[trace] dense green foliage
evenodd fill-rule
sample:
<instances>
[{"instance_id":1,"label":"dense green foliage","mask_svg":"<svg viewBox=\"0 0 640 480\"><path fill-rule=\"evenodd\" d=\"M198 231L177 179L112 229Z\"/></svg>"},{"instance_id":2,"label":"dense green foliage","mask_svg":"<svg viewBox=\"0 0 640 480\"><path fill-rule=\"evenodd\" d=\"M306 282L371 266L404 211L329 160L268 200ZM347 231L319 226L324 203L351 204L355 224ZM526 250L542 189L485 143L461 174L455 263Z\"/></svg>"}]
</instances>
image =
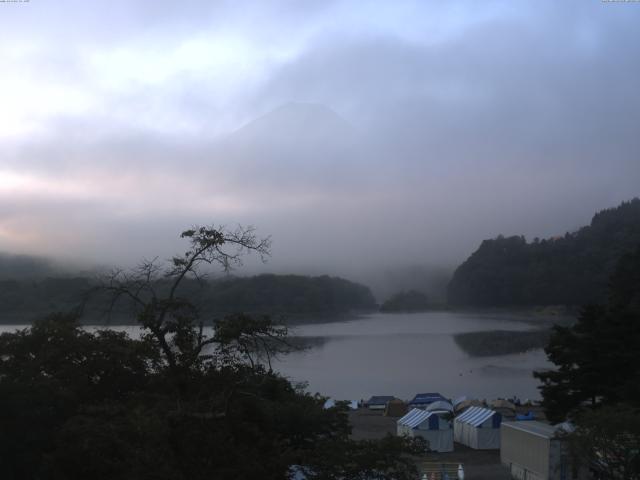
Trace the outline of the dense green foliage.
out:
<instances>
[{"instance_id":1,"label":"dense green foliage","mask_svg":"<svg viewBox=\"0 0 640 480\"><path fill-rule=\"evenodd\" d=\"M640 475L640 245L636 250L621 257L610 280L608 302L604 305L591 305L584 308L576 323L569 327L556 326L545 351L557 368L553 370L533 373L542 381L541 392L547 417L555 423L570 418L576 426L576 430L567 436L577 466L587 468L600 480L637 479Z\"/></svg>"},{"instance_id":2,"label":"dense green foliage","mask_svg":"<svg viewBox=\"0 0 640 480\"><path fill-rule=\"evenodd\" d=\"M83 292L87 291L92 284L88 278L46 278L38 280L0 280L0 321L14 322L27 321L36 316L42 316L52 311L69 311L77 307L83 297Z\"/></svg>"},{"instance_id":3,"label":"dense green foliage","mask_svg":"<svg viewBox=\"0 0 640 480\"><path fill-rule=\"evenodd\" d=\"M431 305L426 294L413 290L399 292L394 295L383 303L380 310L384 312L419 312L429 309Z\"/></svg>"},{"instance_id":4,"label":"dense green foliage","mask_svg":"<svg viewBox=\"0 0 640 480\"><path fill-rule=\"evenodd\" d=\"M620 260L611 280L609 301L605 306L593 305L584 308L576 323L569 327L556 327L545 350L550 360L556 365L557 369L544 372L536 372L535 376L544 382L541 388L543 403L550 420L563 421L566 417L579 414L583 408L625 403L640 409L640 246L634 253L625 255Z\"/></svg>"},{"instance_id":5,"label":"dense green foliage","mask_svg":"<svg viewBox=\"0 0 640 480\"><path fill-rule=\"evenodd\" d=\"M595 473L594 478L602 480L615 480L624 479L634 480L640 478L640 413L637 408L622 404L613 406L605 406L597 410L584 411L577 419L577 428L569 437L572 456L578 461L573 464L586 466Z\"/></svg>"},{"instance_id":6,"label":"dense green foliage","mask_svg":"<svg viewBox=\"0 0 640 480\"><path fill-rule=\"evenodd\" d=\"M273 371L270 359L289 350L286 328L274 325L269 318L238 314L218 320L211 331L204 330L202 314L179 293L186 278L197 276L199 264L216 264L226 269L247 251L268 254L268 242L257 239L249 228L229 232L209 227L197 227L183 233L191 248L166 266L147 261L131 272L116 272L101 286L99 300L109 297L111 306L122 303L133 311L143 331L141 339L131 339L124 333L107 330L93 332L82 329L74 315L55 314L35 323L31 328L0 335L0 469L3 479L185 480L212 479L289 479L294 471L303 470L309 480L369 478L407 480L418 476L414 462L406 455L424 451L425 443L391 436L380 442L358 442L350 440L346 407L323 408L325 398L307 393ZM161 277L168 288L157 289Z\"/></svg>"},{"instance_id":7,"label":"dense green foliage","mask_svg":"<svg viewBox=\"0 0 640 480\"><path fill-rule=\"evenodd\" d=\"M240 311L276 314L332 314L376 309L376 303L371 291L365 286L339 278L326 276L311 277L296 275L276 275L266 274L252 277L231 277L201 282L194 279L185 279L181 287L182 295L208 315L222 315ZM80 303L85 292L97 284L94 280L80 278L48 278L40 280L0 280L0 321L12 323L23 321L30 321L33 317L42 316L51 311L70 311ZM85 321L99 323L105 320L102 310L89 308L85 313ZM134 318L126 317L124 312L115 311L113 321L134 322ZM156 287L159 292L171 287L165 279L158 279Z\"/></svg>"},{"instance_id":8,"label":"dense green foliage","mask_svg":"<svg viewBox=\"0 0 640 480\"><path fill-rule=\"evenodd\" d=\"M456 270L448 288L448 302L455 305L494 306L539 305L582 305L593 302L603 302L606 297L607 281L619 258L640 243L640 199L634 199L615 208L599 212L593 218L591 224L573 233L568 233L562 237L539 240L527 243L524 237L501 237L483 241L479 248Z\"/></svg>"}]
</instances>

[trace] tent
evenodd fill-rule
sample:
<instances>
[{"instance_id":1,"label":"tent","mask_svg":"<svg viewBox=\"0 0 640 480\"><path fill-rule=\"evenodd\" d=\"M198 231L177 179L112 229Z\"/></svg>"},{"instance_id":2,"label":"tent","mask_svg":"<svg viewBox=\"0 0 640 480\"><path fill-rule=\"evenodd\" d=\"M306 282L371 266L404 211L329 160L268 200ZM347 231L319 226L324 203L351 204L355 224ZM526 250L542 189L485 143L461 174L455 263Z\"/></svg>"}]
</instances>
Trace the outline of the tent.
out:
<instances>
[{"instance_id":1,"label":"tent","mask_svg":"<svg viewBox=\"0 0 640 480\"><path fill-rule=\"evenodd\" d=\"M365 404L366 407L372 410L384 410L388 402L396 398L392 396L372 396Z\"/></svg>"},{"instance_id":2,"label":"tent","mask_svg":"<svg viewBox=\"0 0 640 480\"><path fill-rule=\"evenodd\" d=\"M467 395L463 395L456 398L452 401L452 405L456 408L458 404L462 403L463 402L469 400L469 397L465 396Z\"/></svg>"},{"instance_id":3,"label":"tent","mask_svg":"<svg viewBox=\"0 0 640 480\"><path fill-rule=\"evenodd\" d=\"M453 405L447 401L443 400L439 400L430 404L426 407L426 411L451 412L453 412Z\"/></svg>"},{"instance_id":4,"label":"tent","mask_svg":"<svg viewBox=\"0 0 640 480\"><path fill-rule=\"evenodd\" d=\"M398 436L422 437L429 442L429 450L439 452L449 452L453 451L453 433L450 421L445 419L441 414L414 408L407 414L397 421L397 432Z\"/></svg>"},{"instance_id":5,"label":"tent","mask_svg":"<svg viewBox=\"0 0 640 480\"><path fill-rule=\"evenodd\" d=\"M510 418L515 418L516 412L516 406L511 402L507 400L503 399L496 399L491 402L491 408L496 411L500 413L505 417Z\"/></svg>"},{"instance_id":6,"label":"tent","mask_svg":"<svg viewBox=\"0 0 640 480\"><path fill-rule=\"evenodd\" d=\"M466 399L454 404L454 411L457 413L461 412L468 408L472 406L483 406L483 404L480 400L472 399Z\"/></svg>"},{"instance_id":7,"label":"tent","mask_svg":"<svg viewBox=\"0 0 640 480\"><path fill-rule=\"evenodd\" d=\"M413 408L425 408L433 402L438 401L447 400L439 393L419 393L414 396L414 398L409 402L409 406Z\"/></svg>"},{"instance_id":8,"label":"tent","mask_svg":"<svg viewBox=\"0 0 640 480\"><path fill-rule=\"evenodd\" d=\"M480 407L473 406L454 419L454 437L455 441L475 449L500 449L500 426L502 419L502 415L492 410Z\"/></svg>"},{"instance_id":9,"label":"tent","mask_svg":"<svg viewBox=\"0 0 640 480\"><path fill-rule=\"evenodd\" d=\"M384 414L385 416L400 417L406 415L407 411L407 406L403 400L395 399L388 402L385 409Z\"/></svg>"}]
</instances>

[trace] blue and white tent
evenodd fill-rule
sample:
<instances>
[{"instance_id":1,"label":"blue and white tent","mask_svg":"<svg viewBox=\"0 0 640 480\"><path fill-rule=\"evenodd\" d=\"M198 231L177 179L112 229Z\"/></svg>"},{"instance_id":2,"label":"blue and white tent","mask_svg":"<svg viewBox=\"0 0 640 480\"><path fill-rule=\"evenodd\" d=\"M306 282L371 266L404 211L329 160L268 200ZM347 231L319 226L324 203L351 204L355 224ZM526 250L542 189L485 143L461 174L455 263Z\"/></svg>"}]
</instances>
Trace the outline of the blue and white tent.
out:
<instances>
[{"instance_id":1,"label":"blue and white tent","mask_svg":"<svg viewBox=\"0 0 640 480\"><path fill-rule=\"evenodd\" d=\"M466 410L454 420L454 438L456 442L463 444L475 449L500 449L500 426L502 419L502 415L492 410L476 406L472 406Z\"/></svg>"},{"instance_id":2,"label":"blue and white tent","mask_svg":"<svg viewBox=\"0 0 640 480\"><path fill-rule=\"evenodd\" d=\"M453 433L451 421L445 419L443 415L437 412L432 412L414 408L408 413L397 421L397 432L398 436L422 437L429 442L429 450L440 452L448 452L453 451Z\"/></svg>"}]
</instances>

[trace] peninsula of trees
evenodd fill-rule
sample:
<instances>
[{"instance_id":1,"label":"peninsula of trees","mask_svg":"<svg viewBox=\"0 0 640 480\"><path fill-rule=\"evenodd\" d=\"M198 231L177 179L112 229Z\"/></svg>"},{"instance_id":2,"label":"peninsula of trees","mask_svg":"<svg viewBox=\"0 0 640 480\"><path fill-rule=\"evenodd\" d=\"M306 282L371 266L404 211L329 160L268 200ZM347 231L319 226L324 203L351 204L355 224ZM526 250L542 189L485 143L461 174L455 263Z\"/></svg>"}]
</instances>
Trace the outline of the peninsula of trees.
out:
<instances>
[{"instance_id":1,"label":"peninsula of trees","mask_svg":"<svg viewBox=\"0 0 640 480\"><path fill-rule=\"evenodd\" d=\"M595 302L602 303L606 298L608 279L619 259L640 244L640 199L636 198L617 207L599 212L593 218L590 225L563 236L528 242L521 236L506 237L500 236L492 240L485 240L469 258L457 268L448 286L448 301L450 305L465 306L513 306L564 305L577 306Z\"/></svg>"}]
</instances>

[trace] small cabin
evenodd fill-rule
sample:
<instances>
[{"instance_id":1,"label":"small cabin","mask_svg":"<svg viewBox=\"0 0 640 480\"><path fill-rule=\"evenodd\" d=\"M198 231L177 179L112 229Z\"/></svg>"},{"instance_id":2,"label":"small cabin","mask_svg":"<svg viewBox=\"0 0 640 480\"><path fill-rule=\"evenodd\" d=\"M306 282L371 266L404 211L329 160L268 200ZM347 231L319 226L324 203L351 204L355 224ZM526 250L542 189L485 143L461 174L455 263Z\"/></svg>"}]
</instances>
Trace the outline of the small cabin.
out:
<instances>
[{"instance_id":1,"label":"small cabin","mask_svg":"<svg viewBox=\"0 0 640 480\"><path fill-rule=\"evenodd\" d=\"M503 464L509 468L512 477L519 480L559 480L582 479L587 478L587 470L572 463L566 440L559 435L565 430L565 425L554 426L537 421L502 422L500 430L501 436L500 457Z\"/></svg>"}]
</instances>

